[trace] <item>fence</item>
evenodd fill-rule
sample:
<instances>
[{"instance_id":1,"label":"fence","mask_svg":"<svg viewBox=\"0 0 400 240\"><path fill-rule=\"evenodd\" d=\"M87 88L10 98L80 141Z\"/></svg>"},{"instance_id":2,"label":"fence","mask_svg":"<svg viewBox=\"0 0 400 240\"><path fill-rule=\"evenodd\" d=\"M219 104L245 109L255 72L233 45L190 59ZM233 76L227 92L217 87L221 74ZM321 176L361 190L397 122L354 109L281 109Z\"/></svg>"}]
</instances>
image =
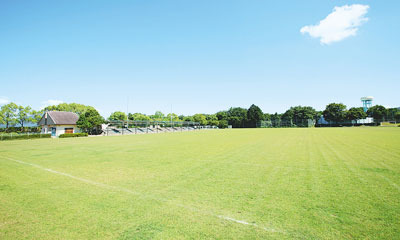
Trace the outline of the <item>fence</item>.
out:
<instances>
[{"instance_id":1,"label":"fence","mask_svg":"<svg viewBox=\"0 0 400 240\"><path fill-rule=\"evenodd\" d=\"M353 120L349 120L337 122L332 122L327 121L321 122L320 121L314 126L319 127L334 127L355 126L396 126L400 123L399 119L393 118L389 118L375 119L371 117L369 117L365 119Z\"/></svg>"},{"instance_id":2,"label":"fence","mask_svg":"<svg viewBox=\"0 0 400 240\"><path fill-rule=\"evenodd\" d=\"M278 119L276 120L260 121L257 125L258 128L289 128L302 127L302 128L306 127L306 128L315 126L315 120L309 119L295 120L297 121L290 120L286 120Z\"/></svg>"}]
</instances>

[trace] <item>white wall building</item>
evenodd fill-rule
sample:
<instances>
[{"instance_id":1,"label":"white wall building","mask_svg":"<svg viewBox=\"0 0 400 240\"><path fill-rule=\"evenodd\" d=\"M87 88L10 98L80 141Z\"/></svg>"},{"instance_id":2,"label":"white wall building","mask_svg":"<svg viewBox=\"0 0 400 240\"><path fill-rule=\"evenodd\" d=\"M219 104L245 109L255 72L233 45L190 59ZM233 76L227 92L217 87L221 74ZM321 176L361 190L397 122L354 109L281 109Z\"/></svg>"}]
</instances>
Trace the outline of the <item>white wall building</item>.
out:
<instances>
[{"instance_id":1,"label":"white wall building","mask_svg":"<svg viewBox=\"0 0 400 240\"><path fill-rule=\"evenodd\" d=\"M76 113L71 112L55 111L48 111L50 112L45 112L41 119L38 123L38 126L42 126L41 133L44 133L42 134L51 133L53 137L57 137L61 134L68 133L79 133L81 129L77 128L76 122L78 121L79 117Z\"/></svg>"}]
</instances>

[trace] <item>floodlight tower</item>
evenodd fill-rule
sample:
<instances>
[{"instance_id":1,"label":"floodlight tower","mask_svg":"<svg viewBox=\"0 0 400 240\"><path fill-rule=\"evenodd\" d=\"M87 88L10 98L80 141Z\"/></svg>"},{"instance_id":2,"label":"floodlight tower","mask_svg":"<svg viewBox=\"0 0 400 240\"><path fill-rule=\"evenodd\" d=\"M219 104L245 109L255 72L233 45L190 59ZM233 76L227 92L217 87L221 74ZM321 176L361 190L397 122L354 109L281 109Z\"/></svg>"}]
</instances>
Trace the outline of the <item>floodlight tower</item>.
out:
<instances>
[{"instance_id":1,"label":"floodlight tower","mask_svg":"<svg viewBox=\"0 0 400 240\"><path fill-rule=\"evenodd\" d=\"M364 112L368 112L367 111L371 106L372 108L372 102L374 98L371 96L367 96L369 97L362 97L361 100L363 104L363 105Z\"/></svg>"}]
</instances>

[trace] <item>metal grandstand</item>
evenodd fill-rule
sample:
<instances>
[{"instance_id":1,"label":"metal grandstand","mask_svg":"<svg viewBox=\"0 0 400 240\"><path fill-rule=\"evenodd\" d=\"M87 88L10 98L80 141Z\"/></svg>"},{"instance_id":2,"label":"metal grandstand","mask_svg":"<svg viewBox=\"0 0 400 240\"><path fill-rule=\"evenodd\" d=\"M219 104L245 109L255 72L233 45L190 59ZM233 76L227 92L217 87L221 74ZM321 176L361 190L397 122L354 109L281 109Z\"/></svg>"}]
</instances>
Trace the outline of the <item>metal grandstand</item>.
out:
<instances>
[{"instance_id":1,"label":"metal grandstand","mask_svg":"<svg viewBox=\"0 0 400 240\"><path fill-rule=\"evenodd\" d=\"M192 131L201 129L200 123L197 122L183 121L176 122L172 121L145 121L123 120L125 121L119 120L112 120L108 122L105 128L103 128L103 134L108 136L111 135L120 135L137 134L154 133L171 132L175 132Z\"/></svg>"}]
</instances>

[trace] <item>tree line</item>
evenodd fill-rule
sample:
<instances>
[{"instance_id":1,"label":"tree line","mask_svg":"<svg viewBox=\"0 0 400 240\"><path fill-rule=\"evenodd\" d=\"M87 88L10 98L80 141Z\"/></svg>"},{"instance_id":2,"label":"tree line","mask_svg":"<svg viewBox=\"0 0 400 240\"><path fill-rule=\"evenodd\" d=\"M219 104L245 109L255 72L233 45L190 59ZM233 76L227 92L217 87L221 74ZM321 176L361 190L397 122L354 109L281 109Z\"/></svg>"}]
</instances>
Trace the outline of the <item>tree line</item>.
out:
<instances>
[{"instance_id":1,"label":"tree line","mask_svg":"<svg viewBox=\"0 0 400 240\"><path fill-rule=\"evenodd\" d=\"M80 116L77 125L84 131L90 133L96 132L101 124L113 120L154 121L163 121L168 122L172 120L173 122L186 121L197 122L204 126L216 126L220 128L226 128L229 124L234 128L251 128L258 127L261 122L265 121L270 122L272 126L280 127L284 122L286 126L301 126L306 121L311 120L315 123L323 116L325 120L331 123L340 123L373 117L376 123L384 121L396 121L400 122L400 110L396 108L386 108L380 105L376 105L370 108L365 113L362 107L353 107L347 110L347 106L341 103L329 103L323 111L318 111L309 106L298 106L292 107L283 113L265 113L257 106L253 104L248 109L239 107L232 107L228 110L220 111L214 114L204 114L200 113L187 116L173 113L165 114L160 111L156 111L153 115L148 115L141 113L126 113L119 111L115 111L105 120L94 107L75 103L62 103L57 105L49 106L39 111L35 111L29 106L20 106L14 103L9 103L1 107L0 112L0 124L4 125L6 129L19 125L23 132L27 123L37 123L41 118L45 111L67 111L76 113Z\"/></svg>"},{"instance_id":2,"label":"tree line","mask_svg":"<svg viewBox=\"0 0 400 240\"><path fill-rule=\"evenodd\" d=\"M4 124L7 130L10 127L17 125L17 124L21 126L22 129L24 129L25 125L29 123L37 123L40 119L42 116L43 112L41 111L37 111L33 110L30 106L21 106L12 102L2 106L0 109L0 124Z\"/></svg>"},{"instance_id":3,"label":"tree line","mask_svg":"<svg viewBox=\"0 0 400 240\"><path fill-rule=\"evenodd\" d=\"M283 114L274 113L274 114L265 113L257 106L253 104L248 109L240 107L232 107L229 109L224 111L220 111L214 114L202 114L200 113L189 116L179 115L172 113L166 115L159 111L152 115L148 115L141 113L130 113L127 115L123 112L118 111L112 113L107 120L119 120L123 121L127 120L140 121L172 121L178 122L181 121L188 121L197 122L204 126L216 126L220 128L226 128L229 124L234 128L254 128L259 125L261 121L282 119L287 120L291 120L294 122L311 119L316 119L319 115L318 111L317 111L311 107L305 107L299 106L291 108Z\"/></svg>"},{"instance_id":4,"label":"tree line","mask_svg":"<svg viewBox=\"0 0 400 240\"><path fill-rule=\"evenodd\" d=\"M396 108L386 108L380 105L371 106L366 113L362 107L353 107L347 110L347 106L341 103L331 103L326 106L326 109L322 113L325 120L332 123L344 123L354 121L360 119L364 119L368 117L374 118L374 122L378 124L385 121L395 121L400 122L400 109Z\"/></svg>"}]
</instances>

